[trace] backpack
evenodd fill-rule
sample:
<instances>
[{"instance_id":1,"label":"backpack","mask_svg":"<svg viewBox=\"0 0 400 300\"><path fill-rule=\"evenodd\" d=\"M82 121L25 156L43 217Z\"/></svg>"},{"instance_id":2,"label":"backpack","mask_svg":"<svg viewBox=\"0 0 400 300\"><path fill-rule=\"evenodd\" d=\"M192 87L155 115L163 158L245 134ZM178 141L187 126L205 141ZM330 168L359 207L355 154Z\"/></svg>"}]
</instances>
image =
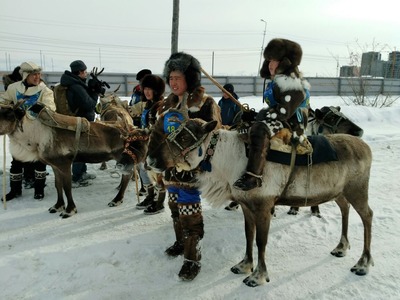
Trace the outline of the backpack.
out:
<instances>
[{"instance_id":1,"label":"backpack","mask_svg":"<svg viewBox=\"0 0 400 300\"><path fill-rule=\"evenodd\" d=\"M56 111L57 113L66 115L75 116L77 111L74 114L70 109L68 104L67 95L67 87L60 85L62 84L56 84L54 88L54 98L56 107Z\"/></svg>"}]
</instances>

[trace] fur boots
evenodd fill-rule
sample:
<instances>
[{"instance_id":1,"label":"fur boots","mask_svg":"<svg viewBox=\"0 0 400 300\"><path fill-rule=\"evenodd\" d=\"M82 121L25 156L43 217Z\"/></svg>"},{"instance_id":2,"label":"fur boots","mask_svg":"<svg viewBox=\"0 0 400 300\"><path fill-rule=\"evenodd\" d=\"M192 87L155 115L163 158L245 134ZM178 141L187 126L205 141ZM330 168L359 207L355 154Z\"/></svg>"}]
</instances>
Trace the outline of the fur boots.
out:
<instances>
[{"instance_id":1,"label":"fur boots","mask_svg":"<svg viewBox=\"0 0 400 300\"><path fill-rule=\"evenodd\" d=\"M6 194L6 201L9 201L22 195L22 180L23 174L21 173L18 174L10 173L10 188L11 188L10 192Z\"/></svg>"},{"instance_id":2,"label":"fur boots","mask_svg":"<svg viewBox=\"0 0 400 300\"><path fill-rule=\"evenodd\" d=\"M248 161L246 169L246 173L241 176L233 185L236 188L240 190L247 191L257 187L261 187L262 183L263 170L265 165L267 153L270 143L270 139L268 127L264 123L260 122L256 122L251 128L250 133L250 148Z\"/></svg>"},{"instance_id":3,"label":"fur boots","mask_svg":"<svg viewBox=\"0 0 400 300\"><path fill-rule=\"evenodd\" d=\"M180 219L179 218L179 210L177 202L177 194L175 193L168 193L168 204L171 211L171 215L173 222L173 226L175 234L176 240L173 245L169 247L165 250L165 254L172 257L175 257L183 254L184 250L183 241L183 231Z\"/></svg>"},{"instance_id":4,"label":"fur boots","mask_svg":"<svg viewBox=\"0 0 400 300\"><path fill-rule=\"evenodd\" d=\"M180 214L179 219L181 223L183 231L184 258L184 262L178 275L183 281L191 281L197 276L201 268L201 252L200 241L204 235L204 227L201 209L201 203L196 203L192 204L179 204L179 210Z\"/></svg>"}]
</instances>

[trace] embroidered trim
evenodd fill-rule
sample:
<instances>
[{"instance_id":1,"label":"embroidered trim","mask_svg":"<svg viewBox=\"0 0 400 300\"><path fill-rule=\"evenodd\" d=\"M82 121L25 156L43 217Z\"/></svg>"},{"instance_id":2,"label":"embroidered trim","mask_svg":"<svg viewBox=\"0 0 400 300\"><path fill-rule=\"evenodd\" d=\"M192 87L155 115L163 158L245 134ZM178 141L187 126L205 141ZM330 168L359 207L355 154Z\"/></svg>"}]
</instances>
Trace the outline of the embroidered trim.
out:
<instances>
[{"instance_id":1,"label":"embroidered trim","mask_svg":"<svg viewBox=\"0 0 400 300\"><path fill-rule=\"evenodd\" d=\"M35 179L45 179L46 177L46 173L48 172L44 171L36 171L35 169Z\"/></svg>"}]
</instances>

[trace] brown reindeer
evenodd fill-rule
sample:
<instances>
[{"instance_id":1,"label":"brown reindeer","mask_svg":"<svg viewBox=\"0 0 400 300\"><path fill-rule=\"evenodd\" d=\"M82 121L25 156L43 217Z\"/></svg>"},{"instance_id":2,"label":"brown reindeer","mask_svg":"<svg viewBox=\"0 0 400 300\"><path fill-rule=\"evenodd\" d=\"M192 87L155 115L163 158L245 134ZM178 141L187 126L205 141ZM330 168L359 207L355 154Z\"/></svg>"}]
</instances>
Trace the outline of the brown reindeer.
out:
<instances>
[{"instance_id":1,"label":"brown reindeer","mask_svg":"<svg viewBox=\"0 0 400 300\"><path fill-rule=\"evenodd\" d=\"M119 125L126 130L133 127L133 122L132 118L128 112L127 107L127 102L120 100L116 93L118 91L119 87L113 92L107 93L100 98L101 111L100 114L101 121L105 122L109 124ZM117 206L122 204L125 193L129 183L130 178L132 178L133 172L125 172L127 173L122 175L121 181L118 187L118 192L114 199L108 204L111 207ZM100 169L103 170L107 168L106 162L102 162Z\"/></svg>"},{"instance_id":2,"label":"brown reindeer","mask_svg":"<svg viewBox=\"0 0 400 300\"><path fill-rule=\"evenodd\" d=\"M147 159L148 165L160 172L172 167L184 170L201 169L198 178L203 198L213 204L222 205L225 200L230 198L240 203L245 218L246 250L244 259L230 269L235 274L251 274L243 280L245 284L252 287L260 285L269 281L265 258L265 253L271 217L271 212L275 205L306 206L316 205L333 200L338 204L342 217L342 228L340 242L330 253L337 257L344 257L350 245L348 238L348 222L350 205L354 208L361 218L364 228L364 245L360 259L350 270L358 275L366 275L373 262L370 251L371 243L371 230L373 213L368 204L368 190L372 155L369 146L359 138L344 134L327 135L326 139L336 152L337 160L314 164L310 173L307 166L297 166L291 171L290 166L267 161L264 171L262 187L245 192L233 188L233 184L241 174L247 162L245 145L237 133L223 129L215 130L216 121L206 122L199 119L184 119L179 128L172 134L166 135L163 130L164 117L160 117L151 134L150 141L156 138L159 142L158 147L149 146ZM254 269L253 256L254 237L258 250L257 265Z\"/></svg>"},{"instance_id":3,"label":"brown reindeer","mask_svg":"<svg viewBox=\"0 0 400 300\"><path fill-rule=\"evenodd\" d=\"M71 184L71 162L80 161L90 163L97 163L113 159L118 160L124 158L127 171L131 172L134 164L143 160L147 152L148 136L147 131L132 129L128 131L117 125L108 124L97 122L89 122L83 118L60 115L38 105L34 106L26 112L21 110L16 106L2 105L0 111L0 134L9 136L11 154L16 158L22 161L40 161L51 166L55 176L55 185L57 192L57 203L48 209L50 213L60 212L63 218L69 217L78 212L72 197ZM67 206L65 207L63 191L67 199Z\"/></svg>"},{"instance_id":4,"label":"brown reindeer","mask_svg":"<svg viewBox=\"0 0 400 300\"><path fill-rule=\"evenodd\" d=\"M353 135L361 138L363 134L363 130L357 125L344 115L340 110L341 108L338 106L325 106L321 108L313 110L310 107L309 112L309 116L308 123L306 129L306 134L311 135L322 135L342 133ZM311 206L311 214L320 218L321 216L320 211L318 206ZM288 214L293 215L297 215L300 207L290 207Z\"/></svg>"}]
</instances>

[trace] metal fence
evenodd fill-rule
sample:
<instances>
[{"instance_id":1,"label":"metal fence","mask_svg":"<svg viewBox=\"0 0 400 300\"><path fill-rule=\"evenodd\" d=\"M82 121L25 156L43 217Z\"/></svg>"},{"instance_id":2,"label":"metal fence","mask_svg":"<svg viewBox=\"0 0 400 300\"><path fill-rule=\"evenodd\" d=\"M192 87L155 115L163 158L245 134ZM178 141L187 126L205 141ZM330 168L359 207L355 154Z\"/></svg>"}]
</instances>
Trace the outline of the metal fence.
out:
<instances>
[{"instance_id":1,"label":"metal fence","mask_svg":"<svg viewBox=\"0 0 400 300\"><path fill-rule=\"evenodd\" d=\"M383 78L357 77L309 77L307 79L311 85L311 92L312 96L336 96L334 95L345 96L358 95L363 92L366 95L375 95L379 94L390 95L400 95L400 79ZM239 97L256 95L261 95L263 90L264 80L258 77L244 76L215 76L214 78L222 85L229 83L233 84ZM102 73L100 78L110 84L110 90L116 90L119 86L118 94L121 96L130 96L135 85L137 85L136 74L120 73ZM202 84L205 88L208 94L216 98L221 97L221 91L206 77L202 77ZM62 72L43 72L42 77L49 86L54 85L59 82ZM0 71L1 76L11 72ZM3 85L0 85L0 92L4 91ZM165 93L169 93L168 85Z\"/></svg>"}]
</instances>

